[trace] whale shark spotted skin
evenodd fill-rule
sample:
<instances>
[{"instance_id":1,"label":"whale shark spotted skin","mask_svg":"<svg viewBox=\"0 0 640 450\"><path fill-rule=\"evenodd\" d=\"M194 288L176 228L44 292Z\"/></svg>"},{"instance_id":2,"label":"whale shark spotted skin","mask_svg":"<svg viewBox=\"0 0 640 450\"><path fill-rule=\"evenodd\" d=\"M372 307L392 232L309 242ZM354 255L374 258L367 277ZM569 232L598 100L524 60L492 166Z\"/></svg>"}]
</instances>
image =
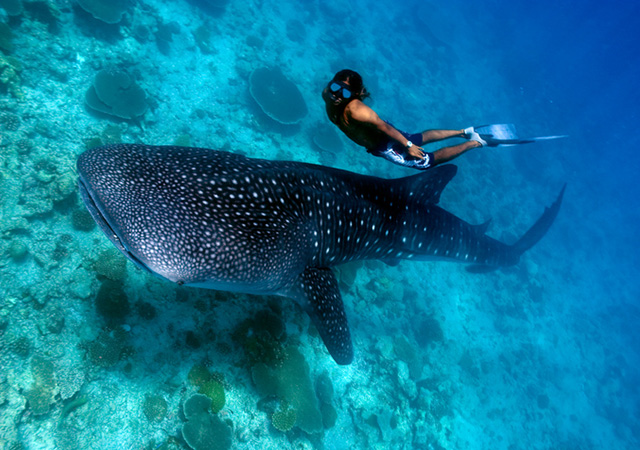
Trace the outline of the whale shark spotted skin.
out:
<instances>
[{"instance_id":1,"label":"whale shark spotted skin","mask_svg":"<svg viewBox=\"0 0 640 450\"><path fill-rule=\"evenodd\" d=\"M257 294L275 294L295 299L307 310L331 355L338 364L348 364L354 359L349 329L337 281L330 267L354 260L379 259L390 263L403 259L443 258L469 263L478 269L512 265L547 232L559 210L564 190L525 235L511 246L487 236L485 226L472 225L437 206L442 191L458 170L452 165L438 166L416 175L397 179L383 179L305 163L254 159L228 152L199 148L118 144L91 149L79 156L77 163L81 196L90 213L113 244L138 266L169 281L190 286Z\"/></svg>"}]
</instances>

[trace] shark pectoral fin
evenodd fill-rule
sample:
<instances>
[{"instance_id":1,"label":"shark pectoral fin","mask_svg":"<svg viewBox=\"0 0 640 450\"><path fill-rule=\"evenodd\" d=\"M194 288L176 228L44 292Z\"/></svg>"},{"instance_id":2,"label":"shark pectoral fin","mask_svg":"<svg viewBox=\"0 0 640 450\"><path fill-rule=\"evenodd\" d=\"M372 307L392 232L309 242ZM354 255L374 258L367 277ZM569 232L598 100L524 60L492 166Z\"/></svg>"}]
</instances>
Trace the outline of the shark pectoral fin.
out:
<instances>
[{"instance_id":1,"label":"shark pectoral fin","mask_svg":"<svg viewBox=\"0 0 640 450\"><path fill-rule=\"evenodd\" d=\"M327 349L335 361L341 365L346 365L351 363L353 359L353 349L347 320L337 280L330 268L319 268L307 267L297 280L301 291L296 290L296 297L302 296L307 311L316 326Z\"/></svg>"}]
</instances>

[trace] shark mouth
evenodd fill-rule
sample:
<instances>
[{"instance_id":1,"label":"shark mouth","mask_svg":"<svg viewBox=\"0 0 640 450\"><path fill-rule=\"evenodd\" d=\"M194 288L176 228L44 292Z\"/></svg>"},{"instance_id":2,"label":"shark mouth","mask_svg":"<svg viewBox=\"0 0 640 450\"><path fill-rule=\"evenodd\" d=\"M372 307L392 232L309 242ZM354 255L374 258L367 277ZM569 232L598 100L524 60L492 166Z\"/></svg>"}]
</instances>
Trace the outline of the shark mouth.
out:
<instances>
[{"instance_id":1,"label":"shark mouth","mask_svg":"<svg viewBox=\"0 0 640 450\"><path fill-rule=\"evenodd\" d=\"M79 189L84 204L92 217L104 233L115 246L130 260L137 266L151 273L151 270L131 252L127 248L120 237L110 224L107 218L102 212L87 188L81 177L78 180Z\"/></svg>"}]
</instances>

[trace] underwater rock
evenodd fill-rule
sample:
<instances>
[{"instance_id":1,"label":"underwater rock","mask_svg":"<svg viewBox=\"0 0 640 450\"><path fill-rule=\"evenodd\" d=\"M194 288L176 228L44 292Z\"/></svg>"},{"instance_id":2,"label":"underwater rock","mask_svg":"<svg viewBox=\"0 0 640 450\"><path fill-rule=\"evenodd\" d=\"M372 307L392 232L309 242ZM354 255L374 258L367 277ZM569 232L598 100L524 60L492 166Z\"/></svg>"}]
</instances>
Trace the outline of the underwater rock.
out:
<instances>
[{"instance_id":1,"label":"underwater rock","mask_svg":"<svg viewBox=\"0 0 640 450\"><path fill-rule=\"evenodd\" d=\"M410 375L413 380L417 380L421 377L423 366L422 356L418 349L408 341L406 337L402 336L396 336L393 341L394 348L397 358L406 363Z\"/></svg>"},{"instance_id":2,"label":"underwater rock","mask_svg":"<svg viewBox=\"0 0 640 450\"><path fill-rule=\"evenodd\" d=\"M134 120L144 115L148 107L146 100L146 94L126 73L115 69L106 69L97 73L95 77L92 85L87 91L85 97L85 103L92 110L119 118L130 120Z\"/></svg>"},{"instance_id":3,"label":"underwater rock","mask_svg":"<svg viewBox=\"0 0 640 450\"><path fill-rule=\"evenodd\" d=\"M221 14L224 12L229 0L189 0L192 4L200 8L204 11L212 15L216 16Z\"/></svg>"},{"instance_id":4,"label":"underwater rock","mask_svg":"<svg viewBox=\"0 0 640 450\"><path fill-rule=\"evenodd\" d=\"M178 136L177 136L173 143L174 146L178 146L191 147L192 145L191 139L190 135L186 134L182 134Z\"/></svg>"},{"instance_id":5,"label":"underwater rock","mask_svg":"<svg viewBox=\"0 0 640 450\"><path fill-rule=\"evenodd\" d=\"M157 309L150 302L141 301L136 304L136 310L139 316L144 319L149 320L154 319L157 315Z\"/></svg>"},{"instance_id":6,"label":"underwater rock","mask_svg":"<svg viewBox=\"0 0 640 450\"><path fill-rule=\"evenodd\" d=\"M415 337L421 347L425 348L432 343L442 342L444 339L443 331L437 319L432 316L427 316L420 319L417 323Z\"/></svg>"},{"instance_id":7,"label":"underwater rock","mask_svg":"<svg viewBox=\"0 0 640 450\"><path fill-rule=\"evenodd\" d=\"M97 312L102 316L110 323L120 323L128 314L130 310L129 300L120 283L112 280L106 280L100 287L95 303Z\"/></svg>"},{"instance_id":8,"label":"underwater rock","mask_svg":"<svg viewBox=\"0 0 640 450\"><path fill-rule=\"evenodd\" d=\"M155 34L156 40L156 44L160 52L165 55L168 55L170 51L170 44L172 43L174 34L179 34L180 30L179 24L174 21L167 24L159 23Z\"/></svg>"},{"instance_id":9,"label":"underwater rock","mask_svg":"<svg viewBox=\"0 0 640 450\"><path fill-rule=\"evenodd\" d=\"M354 285L356 278L358 270L364 266L364 262L360 261L354 261L352 262L346 263L339 266L335 267L337 277L342 287L349 289Z\"/></svg>"},{"instance_id":10,"label":"underwater rock","mask_svg":"<svg viewBox=\"0 0 640 450\"><path fill-rule=\"evenodd\" d=\"M121 19L128 6L128 0L76 0L81 7L81 8L90 14L95 18L109 24L117 24Z\"/></svg>"},{"instance_id":11,"label":"underwater rock","mask_svg":"<svg viewBox=\"0 0 640 450\"><path fill-rule=\"evenodd\" d=\"M320 406L323 424L325 429L333 428L337 420L337 412L333 405L334 388L329 374L325 371L317 378L315 385L316 393Z\"/></svg>"},{"instance_id":12,"label":"underwater rock","mask_svg":"<svg viewBox=\"0 0 640 450\"><path fill-rule=\"evenodd\" d=\"M213 46L211 38L211 33L210 28L204 25L201 25L192 33L196 44L199 47L203 54L212 54L215 52L215 48Z\"/></svg>"},{"instance_id":13,"label":"underwater rock","mask_svg":"<svg viewBox=\"0 0 640 450\"><path fill-rule=\"evenodd\" d=\"M344 148L344 144L335 129L335 127L319 123L312 127L309 131L312 141L316 147L323 152L327 152L332 154L341 152Z\"/></svg>"},{"instance_id":14,"label":"underwater rock","mask_svg":"<svg viewBox=\"0 0 640 450\"><path fill-rule=\"evenodd\" d=\"M8 52L12 52L14 47L12 42L13 36L11 29L7 24L0 22L0 50Z\"/></svg>"},{"instance_id":15,"label":"underwater rock","mask_svg":"<svg viewBox=\"0 0 640 450\"><path fill-rule=\"evenodd\" d=\"M20 127L21 122L19 117L17 115L10 113L6 113L1 115L0 116L0 124L4 130L9 131L17 131ZM1 66L0 69L1 72Z\"/></svg>"},{"instance_id":16,"label":"underwater rock","mask_svg":"<svg viewBox=\"0 0 640 450\"><path fill-rule=\"evenodd\" d=\"M41 322L37 324L38 329L42 335L50 334L60 334L64 328L65 322L65 317L63 313L60 309L56 308L49 308L49 309L44 316Z\"/></svg>"},{"instance_id":17,"label":"underwater rock","mask_svg":"<svg viewBox=\"0 0 640 450\"><path fill-rule=\"evenodd\" d=\"M0 8L3 8L9 16L16 16L20 15L23 11L23 6L21 0L0 0Z\"/></svg>"},{"instance_id":18,"label":"underwater rock","mask_svg":"<svg viewBox=\"0 0 640 450\"><path fill-rule=\"evenodd\" d=\"M29 253L28 246L21 240L13 239L10 244L8 250L10 258L16 263L20 263L25 261Z\"/></svg>"},{"instance_id":19,"label":"underwater rock","mask_svg":"<svg viewBox=\"0 0 640 450\"><path fill-rule=\"evenodd\" d=\"M250 85L250 93L253 98L267 116L280 123L286 125L299 123L308 113L308 109L301 93L294 83L287 79L279 68L272 69L266 68L258 68L252 72L249 79Z\"/></svg>"},{"instance_id":20,"label":"underwater rock","mask_svg":"<svg viewBox=\"0 0 640 450\"><path fill-rule=\"evenodd\" d=\"M33 142L27 139L21 139L16 142L15 147L18 154L24 156L30 154L31 151L33 147Z\"/></svg>"},{"instance_id":21,"label":"underwater rock","mask_svg":"<svg viewBox=\"0 0 640 450\"><path fill-rule=\"evenodd\" d=\"M306 31L307 27L298 19L294 19L287 22L286 27L286 33L288 38L293 42L302 43L306 37Z\"/></svg>"},{"instance_id":22,"label":"underwater rock","mask_svg":"<svg viewBox=\"0 0 640 450\"><path fill-rule=\"evenodd\" d=\"M320 375L316 381L316 390L317 396L319 401L323 403L331 403L333 399L334 391L333 385L329 374L325 371Z\"/></svg>"},{"instance_id":23,"label":"underwater rock","mask_svg":"<svg viewBox=\"0 0 640 450\"><path fill-rule=\"evenodd\" d=\"M4 340L7 346L6 348L17 356L21 358L25 358L29 356L32 348L32 344L30 340L25 336L7 336Z\"/></svg>"}]
</instances>

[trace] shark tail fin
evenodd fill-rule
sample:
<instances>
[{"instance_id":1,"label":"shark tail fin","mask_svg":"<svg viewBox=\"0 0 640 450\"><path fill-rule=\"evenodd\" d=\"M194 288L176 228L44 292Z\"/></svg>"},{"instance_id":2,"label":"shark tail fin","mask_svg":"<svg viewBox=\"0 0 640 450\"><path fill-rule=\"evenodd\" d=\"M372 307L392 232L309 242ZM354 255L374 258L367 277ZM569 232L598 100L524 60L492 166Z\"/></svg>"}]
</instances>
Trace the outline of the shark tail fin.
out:
<instances>
[{"instance_id":1,"label":"shark tail fin","mask_svg":"<svg viewBox=\"0 0 640 450\"><path fill-rule=\"evenodd\" d=\"M535 245L548 231L555 219L559 211L560 207L566 187L565 183L553 204L546 208L542 215L534 224L512 247L515 252L520 255Z\"/></svg>"},{"instance_id":2,"label":"shark tail fin","mask_svg":"<svg viewBox=\"0 0 640 450\"><path fill-rule=\"evenodd\" d=\"M517 263L521 255L535 245L548 231L558 214L566 187L565 183L553 204L546 208L543 214L521 238L511 246L513 257L512 261L509 265ZM487 273L499 269L500 266L495 265L475 264L466 267L467 272L472 273Z\"/></svg>"}]
</instances>

